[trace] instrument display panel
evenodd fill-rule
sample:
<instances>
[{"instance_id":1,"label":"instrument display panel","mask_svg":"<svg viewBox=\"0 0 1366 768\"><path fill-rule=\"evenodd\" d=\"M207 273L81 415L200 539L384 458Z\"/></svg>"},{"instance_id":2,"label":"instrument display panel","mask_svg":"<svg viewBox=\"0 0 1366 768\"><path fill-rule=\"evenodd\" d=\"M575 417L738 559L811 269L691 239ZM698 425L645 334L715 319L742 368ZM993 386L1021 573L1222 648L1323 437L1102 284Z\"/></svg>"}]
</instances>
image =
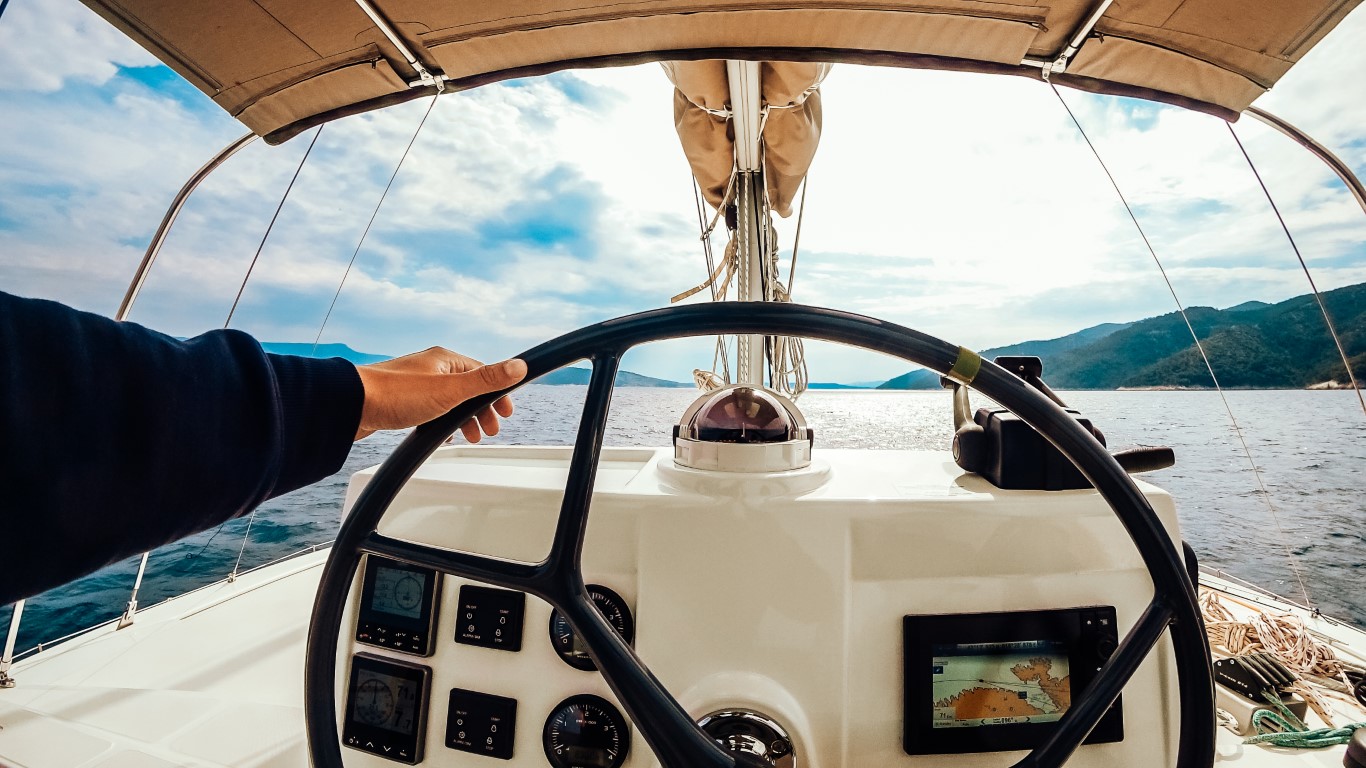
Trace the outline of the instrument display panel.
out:
<instances>
[{"instance_id":1,"label":"instrument display panel","mask_svg":"<svg viewBox=\"0 0 1366 768\"><path fill-rule=\"evenodd\" d=\"M403 763L414 764L422 761L431 673L429 668L364 654L353 655L347 694L342 739L344 745Z\"/></svg>"},{"instance_id":2,"label":"instrument display panel","mask_svg":"<svg viewBox=\"0 0 1366 768\"><path fill-rule=\"evenodd\" d=\"M909 754L954 754L1029 749L1043 742L1070 707L1073 694L1084 690L1117 646L1114 607L1100 606L1074 609L996 613L911 616L904 617L904 711L903 748ZM1124 739L1121 703L1117 699L1084 743L1116 742Z\"/></svg>"},{"instance_id":3,"label":"instrument display panel","mask_svg":"<svg viewBox=\"0 0 1366 768\"><path fill-rule=\"evenodd\" d=\"M429 657L433 651L433 633L441 578L435 571L370 554L366 564L356 635L357 642Z\"/></svg>"}]
</instances>

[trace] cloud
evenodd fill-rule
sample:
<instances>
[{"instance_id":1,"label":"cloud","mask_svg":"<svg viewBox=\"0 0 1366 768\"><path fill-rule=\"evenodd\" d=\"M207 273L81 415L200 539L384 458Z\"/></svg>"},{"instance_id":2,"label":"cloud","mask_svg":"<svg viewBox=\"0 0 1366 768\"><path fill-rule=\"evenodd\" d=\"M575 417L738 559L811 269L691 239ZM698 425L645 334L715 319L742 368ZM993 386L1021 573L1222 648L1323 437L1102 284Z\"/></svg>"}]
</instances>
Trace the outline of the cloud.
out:
<instances>
[{"instance_id":1,"label":"cloud","mask_svg":"<svg viewBox=\"0 0 1366 768\"><path fill-rule=\"evenodd\" d=\"M158 65L156 59L106 22L76 3L51 3L16 2L7 7L0 33L0 91L22 91L55 92L74 81L98 85L104 85L117 74L120 66L143 67Z\"/></svg>"},{"instance_id":2,"label":"cloud","mask_svg":"<svg viewBox=\"0 0 1366 768\"><path fill-rule=\"evenodd\" d=\"M232 324L272 340L312 340L354 253L356 258L322 339L394 354L438 343L497 358L581 325L657 306L705 278L691 182L671 118L671 91L658 65L616 70L590 70L498 85L439 98L362 242L362 234L430 101L422 100L326 125L264 245ZM1061 335L1092 324L1166 313L1174 306L1151 256L1089 150L1047 86L1017 78L838 66L825 83L825 135L811 172L796 281L797 300L875 315L976 347ZM174 76L83 8L19 3L0 26L0 65L15 73L0 90L9 141L0 148L0 270L7 290L48 296L111 313L166 205L187 175L243 129ZM1281 231L1224 123L1161 105L1063 91L1127 196L1184 304L1226 306L1252 298L1275 301L1307 288ZM183 336L221 325L312 132L279 147L252 145L210 178L192 198L147 285L133 318ZM1237 126L1323 288L1366 280L1366 238L1361 213L1333 178L1287 140L1245 119ZM1346 97L1341 84L1366 76L1366 16L1358 10L1265 99L1269 107L1310 130L1366 171L1366 105ZM816 380L864 380L900 373L902 363L817 344L809 356ZM705 339L635 355L643 372L683 380L712 357ZM75 58L35 73L37 28L82 40ZM777 222L785 271L796 219Z\"/></svg>"}]
</instances>

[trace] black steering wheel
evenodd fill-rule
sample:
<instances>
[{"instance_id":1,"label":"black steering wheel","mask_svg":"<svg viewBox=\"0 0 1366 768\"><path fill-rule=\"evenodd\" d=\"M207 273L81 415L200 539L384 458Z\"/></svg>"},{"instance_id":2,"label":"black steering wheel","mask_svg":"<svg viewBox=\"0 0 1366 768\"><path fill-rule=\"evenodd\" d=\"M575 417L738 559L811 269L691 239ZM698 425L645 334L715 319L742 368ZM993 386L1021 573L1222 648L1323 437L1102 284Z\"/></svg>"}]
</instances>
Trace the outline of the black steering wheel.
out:
<instances>
[{"instance_id":1,"label":"black steering wheel","mask_svg":"<svg viewBox=\"0 0 1366 768\"><path fill-rule=\"evenodd\" d=\"M792 335L841 343L897 356L971 386L1022 418L1066 455L1094 485L1126 529L1155 583L1152 600L1090 685L1077 697L1050 736L1016 764L1016 768L1054 768L1063 765L1096 725L1167 628L1171 629L1179 685L1180 731L1176 768L1207 768L1213 764L1215 731L1212 672L1195 591L1183 562L1144 495L1102 445L1072 417L1023 380L973 352L901 326L840 311L789 304L728 302L653 310L592 325L533 348L521 356L528 366L527 382L577 360L591 360L592 372L550 554L537 564L513 562L390 538L377 532L378 523L406 481L455 429L506 391L477 398L416 429L376 472L343 525L321 577L308 636L305 683L305 712L310 752L314 768L339 768L343 765L337 723L336 678L337 648L343 612L364 553L387 556L469 579L536 595L560 611L586 645L593 661L664 768L746 768L747 759L724 752L706 735L598 611L589 598L581 570L581 558L595 476L619 362L626 350L644 343L687 336L726 334Z\"/></svg>"}]
</instances>

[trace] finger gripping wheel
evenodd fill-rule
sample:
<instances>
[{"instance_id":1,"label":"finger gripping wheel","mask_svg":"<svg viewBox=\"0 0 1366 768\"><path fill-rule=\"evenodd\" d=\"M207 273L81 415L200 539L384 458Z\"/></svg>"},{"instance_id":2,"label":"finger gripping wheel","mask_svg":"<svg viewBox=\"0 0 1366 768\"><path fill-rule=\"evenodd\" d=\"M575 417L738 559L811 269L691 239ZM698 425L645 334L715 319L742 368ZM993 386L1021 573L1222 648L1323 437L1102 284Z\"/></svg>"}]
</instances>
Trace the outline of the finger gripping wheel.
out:
<instances>
[{"instance_id":1,"label":"finger gripping wheel","mask_svg":"<svg viewBox=\"0 0 1366 768\"><path fill-rule=\"evenodd\" d=\"M738 333L813 338L882 352L957 378L1014 412L1063 452L1092 483L1127 529L1155 584L1152 601L1089 687L1077 697L1050 737L1016 765L1034 768L1060 767L1097 723L1162 634L1171 626L1180 693L1180 736L1176 768L1211 767L1214 747L1213 684L1195 593L1179 557L1145 497L1094 436L1049 399L1015 375L960 348L908 328L849 313L791 304L726 302L655 310L595 324L545 343L519 356L528 366L525 383L573 362L588 359L593 368L550 554L538 564L515 563L388 538L377 531L379 521L408 478L457 427L508 391L479 396L415 430L377 471L345 520L321 577L308 636L305 678L305 714L311 758L317 768L341 767L336 694L338 643L344 607L364 553L373 553L431 567L446 573L536 595L558 609L583 641L598 669L662 765L668 768L734 768L746 765L722 750L695 723L590 602L581 572L581 552L613 385L622 353L639 344L679 337Z\"/></svg>"}]
</instances>

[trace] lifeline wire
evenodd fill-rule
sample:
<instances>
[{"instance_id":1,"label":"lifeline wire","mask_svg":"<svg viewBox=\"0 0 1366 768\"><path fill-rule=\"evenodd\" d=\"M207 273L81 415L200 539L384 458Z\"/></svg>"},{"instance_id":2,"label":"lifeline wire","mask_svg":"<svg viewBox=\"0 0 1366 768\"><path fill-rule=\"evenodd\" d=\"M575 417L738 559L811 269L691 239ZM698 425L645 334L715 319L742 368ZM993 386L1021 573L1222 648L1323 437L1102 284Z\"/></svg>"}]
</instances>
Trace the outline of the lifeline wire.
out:
<instances>
[{"instance_id":1,"label":"lifeline wire","mask_svg":"<svg viewBox=\"0 0 1366 768\"><path fill-rule=\"evenodd\" d=\"M365 228L348 264L320 327L312 348L311 356L315 356L318 344L352 268L391 187L441 94L439 91L433 98L413 134L388 181Z\"/></svg>"},{"instance_id":2,"label":"lifeline wire","mask_svg":"<svg viewBox=\"0 0 1366 768\"><path fill-rule=\"evenodd\" d=\"M1262 189L1286 236L1305 274L1328 329L1346 369L1350 383L1358 398L1364 414L1366 412L1366 400L1352 370L1352 366L1324 302L1294 238L1289 229L1287 224L1254 163L1233 127L1232 123L1225 123Z\"/></svg>"},{"instance_id":3,"label":"lifeline wire","mask_svg":"<svg viewBox=\"0 0 1366 768\"><path fill-rule=\"evenodd\" d=\"M1307 586L1264 482L1260 470L1252 456L1240 426L1218 380L1203 346L1194 329L1166 271L1127 200L1095 146L1055 85L1050 82L1050 86L1105 173L1121 201L1161 274L1201 356L1229 417L1235 433L1253 472L1262 497L1276 526L1290 566L1304 597L1306 607L1313 608Z\"/></svg>"},{"instance_id":4,"label":"lifeline wire","mask_svg":"<svg viewBox=\"0 0 1366 768\"><path fill-rule=\"evenodd\" d=\"M266 242L280 213L292 190L324 126L320 125L314 135L286 189L266 229L240 286L224 324L225 329L229 326L237 308L246 286L252 274Z\"/></svg>"}]
</instances>

